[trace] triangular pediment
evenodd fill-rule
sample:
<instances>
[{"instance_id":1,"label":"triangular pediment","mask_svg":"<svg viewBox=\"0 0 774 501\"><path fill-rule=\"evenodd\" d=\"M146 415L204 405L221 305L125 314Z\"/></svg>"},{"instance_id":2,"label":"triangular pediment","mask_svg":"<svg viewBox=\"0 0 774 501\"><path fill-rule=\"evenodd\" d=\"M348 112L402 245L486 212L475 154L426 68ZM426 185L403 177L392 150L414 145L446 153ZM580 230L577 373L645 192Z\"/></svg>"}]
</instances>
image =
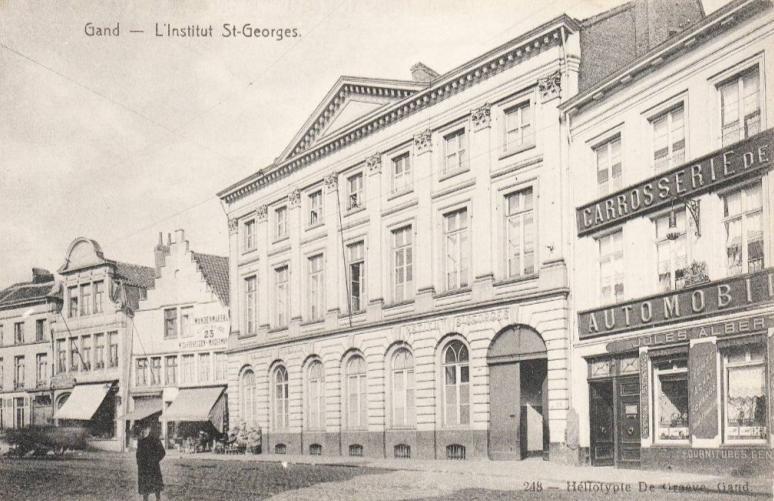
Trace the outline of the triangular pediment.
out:
<instances>
[{"instance_id":1,"label":"triangular pediment","mask_svg":"<svg viewBox=\"0 0 774 501\"><path fill-rule=\"evenodd\" d=\"M283 161L303 152L329 136L384 106L407 98L418 91L425 88L427 84L422 82L351 77L341 77L326 95L285 149L278 160Z\"/></svg>"}]
</instances>

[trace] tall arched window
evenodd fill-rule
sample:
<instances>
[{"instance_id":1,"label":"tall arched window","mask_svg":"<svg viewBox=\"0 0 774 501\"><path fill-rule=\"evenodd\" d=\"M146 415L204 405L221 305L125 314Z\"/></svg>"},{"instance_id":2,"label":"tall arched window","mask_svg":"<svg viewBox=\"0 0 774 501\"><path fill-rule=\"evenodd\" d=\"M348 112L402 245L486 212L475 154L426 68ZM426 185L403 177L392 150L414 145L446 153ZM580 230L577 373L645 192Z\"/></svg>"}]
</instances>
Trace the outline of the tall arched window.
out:
<instances>
[{"instance_id":1,"label":"tall arched window","mask_svg":"<svg viewBox=\"0 0 774 501\"><path fill-rule=\"evenodd\" d=\"M273 381L274 391L273 389L274 430L287 428L289 423L289 403L288 374L286 368L281 365L274 370Z\"/></svg>"},{"instance_id":2,"label":"tall arched window","mask_svg":"<svg viewBox=\"0 0 774 501\"><path fill-rule=\"evenodd\" d=\"M466 425L470 423L470 401L469 378L469 357L467 348L460 340L454 340L447 345L443 352L444 410L444 421L446 425Z\"/></svg>"},{"instance_id":3,"label":"tall arched window","mask_svg":"<svg viewBox=\"0 0 774 501\"><path fill-rule=\"evenodd\" d=\"M392 358L391 390L392 402L392 426L399 427L409 427L415 425L415 415L414 392L415 385L414 370L414 360L412 355L408 349L402 348L396 351Z\"/></svg>"},{"instance_id":4,"label":"tall arched window","mask_svg":"<svg viewBox=\"0 0 774 501\"><path fill-rule=\"evenodd\" d=\"M365 428L367 425L367 397L366 374L366 366L365 361L362 356L357 355L350 358L347 364L346 372L347 376L347 406L348 418L347 423L349 428Z\"/></svg>"},{"instance_id":5,"label":"tall arched window","mask_svg":"<svg viewBox=\"0 0 774 501\"><path fill-rule=\"evenodd\" d=\"M253 371L248 369L243 372L240 383L240 396L241 403L240 414L243 422L249 426L256 426L256 398L255 400L256 385L255 376Z\"/></svg>"},{"instance_id":6,"label":"tall arched window","mask_svg":"<svg viewBox=\"0 0 774 501\"><path fill-rule=\"evenodd\" d=\"M307 390L308 395L307 402L307 427L310 429L323 429L325 422L325 395L323 365L318 359L309 364L307 371Z\"/></svg>"}]
</instances>

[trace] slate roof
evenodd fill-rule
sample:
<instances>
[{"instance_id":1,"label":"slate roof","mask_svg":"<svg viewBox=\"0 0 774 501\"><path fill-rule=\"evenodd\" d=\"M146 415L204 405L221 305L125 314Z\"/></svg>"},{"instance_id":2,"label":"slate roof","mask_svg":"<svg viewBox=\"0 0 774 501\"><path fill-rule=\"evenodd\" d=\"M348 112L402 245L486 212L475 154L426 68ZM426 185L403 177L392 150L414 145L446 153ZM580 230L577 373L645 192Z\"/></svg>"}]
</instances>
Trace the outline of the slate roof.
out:
<instances>
[{"instance_id":1,"label":"slate roof","mask_svg":"<svg viewBox=\"0 0 774 501\"><path fill-rule=\"evenodd\" d=\"M126 285L140 287L147 289L153 287L155 282L155 268L116 261L115 264L116 276L122 280Z\"/></svg>"},{"instance_id":2,"label":"slate roof","mask_svg":"<svg viewBox=\"0 0 774 501\"><path fill-rule=\"evenodd\" d=\"M55 286L55 282L53 280L49 282L39 283L18 283L0 291L0 308L33 302L44 302L49 295L53 295Z\"/></svg>"},{"instance_id":3,"label":"slate roof","mask_svg":"<svg viewBox=\"0 0 774 501\"><path fill-rule=\"evenodd\" d=\"M224 305L229 306L229 261L227 257L218 256L214 255L192 252L193 258L207 283Z\"/></svg>"}]
</instances>

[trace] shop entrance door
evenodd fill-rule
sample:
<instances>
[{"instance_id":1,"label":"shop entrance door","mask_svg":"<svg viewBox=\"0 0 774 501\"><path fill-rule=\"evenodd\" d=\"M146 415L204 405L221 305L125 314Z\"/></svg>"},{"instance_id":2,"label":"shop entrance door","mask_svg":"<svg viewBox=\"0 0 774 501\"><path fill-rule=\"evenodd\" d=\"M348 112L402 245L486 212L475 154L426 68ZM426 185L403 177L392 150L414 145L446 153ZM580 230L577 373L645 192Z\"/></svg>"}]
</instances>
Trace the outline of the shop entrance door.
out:
<instances>
[{"instance_id":1,"label":"shop entrance door","mask_svg":"<svg viewBox=\"0 0 774 501\"><path fill-rule=\"evenodd\" d=\"M614 439L615 421L613 385L612 381L590 382L590 415L591 461L593 466L610 466L614 464L615 458L615 443Z\"/></svg>"},{"instance_id":2,"label":"shop entrance door","mask_svg":"<svg viewBox=\"0 0 774 501\"><path fill-rule=\"evenodd\" d=\"M616 428L617 444L617 457L616 466L627 468L638 468L640 464L640 403L639 378L621 378L617 380L617 424Z\"/></svg>"}]
</instances>

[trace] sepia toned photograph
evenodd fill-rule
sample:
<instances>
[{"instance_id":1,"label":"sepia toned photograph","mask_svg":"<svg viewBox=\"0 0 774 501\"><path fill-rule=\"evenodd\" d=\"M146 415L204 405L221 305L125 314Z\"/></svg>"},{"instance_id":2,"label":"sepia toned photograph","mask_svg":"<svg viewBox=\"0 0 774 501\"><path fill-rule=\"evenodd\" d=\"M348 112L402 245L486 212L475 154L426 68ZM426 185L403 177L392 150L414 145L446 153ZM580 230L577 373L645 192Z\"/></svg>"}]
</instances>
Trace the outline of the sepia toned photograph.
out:
<instances>
[{"instance_id":1,"label":"sepia toned photograph","mask_svg":"<svg viewBox=\"0 0 774 501\"><path fill-rule=\"evenodd\" d=\"M774 0L295 0L192 1L0 0L0 500L547 500L773 500L774 482Z\"/></svg>"}]
</instances>

